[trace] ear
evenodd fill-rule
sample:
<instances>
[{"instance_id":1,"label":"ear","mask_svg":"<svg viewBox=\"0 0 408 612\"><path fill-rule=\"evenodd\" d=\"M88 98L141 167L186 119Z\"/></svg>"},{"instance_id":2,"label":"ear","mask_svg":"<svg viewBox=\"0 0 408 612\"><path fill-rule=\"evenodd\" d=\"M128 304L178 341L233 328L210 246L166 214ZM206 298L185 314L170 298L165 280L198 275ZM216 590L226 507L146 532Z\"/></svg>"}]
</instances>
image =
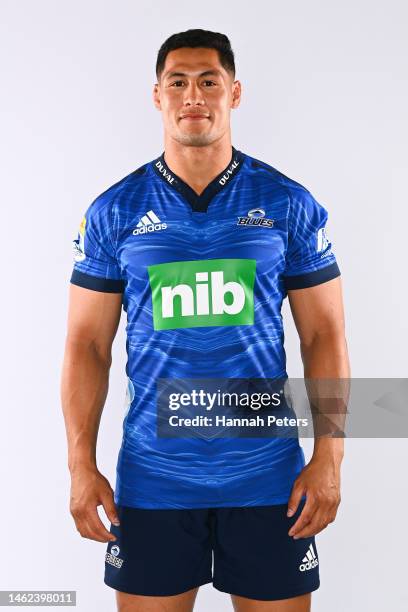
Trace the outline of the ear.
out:
<instances>
[{"instance_id":1,"label":"ear","mask_svg":"<svg viewBox=\"0 0 408 612\"><path fill-rule=\"evenodd\" d=\"M238 80L233 81L232 96L231 108L236 108L239 106L241 98L241 82Z\"/></svg>"},{"instance_id":2,"label":"ear","mask_svg":"<svg viewBox=\"0 0 408 612\"><path fill-rule=\"evenodd\" d=\"M160 97L160 87L158 83L155 83L153 90L153 101L156 108L156 109L161 110Z\"/></svg>"}]
</instances>

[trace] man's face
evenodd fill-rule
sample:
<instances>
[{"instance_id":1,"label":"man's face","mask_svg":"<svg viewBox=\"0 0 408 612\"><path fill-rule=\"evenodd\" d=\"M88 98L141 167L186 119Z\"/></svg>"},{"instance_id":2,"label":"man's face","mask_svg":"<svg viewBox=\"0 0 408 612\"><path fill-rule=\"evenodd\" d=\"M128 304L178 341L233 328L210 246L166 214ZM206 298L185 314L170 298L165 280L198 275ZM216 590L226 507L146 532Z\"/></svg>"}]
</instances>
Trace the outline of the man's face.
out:
<instances>
[{"instance_id":1,"label":"man's face","mask_svg":"<svg viewBox=\"0 0 408 612\"><path fill-rule=\"evenodd\" d=\"M197 48L181 48L168 53L159 83L155 85L153 95L155 105L162 113L165 134L184 146L206 146L220 139L230 128L230 111L239 105L241 89L239 81L234 81L232 76L220 63L218 53L215 49Z\"/></svg>"}]
</instances>

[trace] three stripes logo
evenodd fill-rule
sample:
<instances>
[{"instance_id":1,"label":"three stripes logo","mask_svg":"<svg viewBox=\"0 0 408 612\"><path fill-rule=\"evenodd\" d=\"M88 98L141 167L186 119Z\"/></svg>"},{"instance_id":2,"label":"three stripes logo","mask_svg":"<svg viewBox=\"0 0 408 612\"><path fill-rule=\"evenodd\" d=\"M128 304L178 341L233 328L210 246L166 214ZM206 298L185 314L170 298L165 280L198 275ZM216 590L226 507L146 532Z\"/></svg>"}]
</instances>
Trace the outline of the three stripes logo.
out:
<instances>
[{"instance_id":1,"label":"three stripes logo","mask_svg":"<svg viewBox=\"0 0 408 612\"><path fill-rule=\"evenodd\" d=\"M161 222L158 216L151 210L142 217L136 227L133 231L133 235L139 235L149 233L156 231L163 230L167 228L167 223Z\"/></svg>"},{"instance_id":2,"label":"three stripes logo","mask_svg":"<svg viewBox=\"0 0 408 612\"><path fill-rule=\"evenodd\" d=\"M318 560L314 551L313 544L310 544L306 554L302 560L302 562L299 567L299 570L303 572L306 571L310 570L314 568L318 565Z\"/></svg>"}]
</instances>

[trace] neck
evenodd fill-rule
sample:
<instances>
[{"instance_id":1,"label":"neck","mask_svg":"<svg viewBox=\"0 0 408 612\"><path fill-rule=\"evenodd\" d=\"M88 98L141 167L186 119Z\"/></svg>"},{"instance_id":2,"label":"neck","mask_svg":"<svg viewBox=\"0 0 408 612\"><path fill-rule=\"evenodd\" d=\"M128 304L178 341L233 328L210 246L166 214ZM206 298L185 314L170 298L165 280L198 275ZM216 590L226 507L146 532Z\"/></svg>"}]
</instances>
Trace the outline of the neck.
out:
<instances>
[{"instance_id":1,"label":"neck","mask_svg":"<svg viewBox=\"0 0 408 612\"><path fill-rule=\"evenodd\" d=\"M168 137L165 138L164 157L165 161L169 168L195 191L199 195L203 192L206 186L227 166L231 159L232 149L230 134L228 133L219 140L209 145L200 147L189 146L183 145Z\"/></svg>"}]
</instances>

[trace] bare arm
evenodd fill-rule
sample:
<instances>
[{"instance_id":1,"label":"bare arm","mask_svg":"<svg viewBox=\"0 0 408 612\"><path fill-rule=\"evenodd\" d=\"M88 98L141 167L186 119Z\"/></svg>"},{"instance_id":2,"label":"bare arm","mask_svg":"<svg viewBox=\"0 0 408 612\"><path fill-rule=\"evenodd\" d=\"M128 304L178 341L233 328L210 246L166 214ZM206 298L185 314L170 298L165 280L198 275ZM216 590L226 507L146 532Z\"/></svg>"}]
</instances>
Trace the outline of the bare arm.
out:
<instances>
[{"instance_id":1,"label":"bare arm","mask_svg":"<svg viewBox=\"0 0 408 612\"><path fill-rule=\"evenodd\" d=\"M68 466L71 473L71 493L70 508L78 529L83 536L100 541L106 541L116 539L106 529L100 519L96 509L101 503L109 519L114 523L117 519L112 490L108 482L97 469L96 460L96 444L101 415L108 391L109 373L111 362L111 348L119 323L121 311L121 293L107 293L87 289L71 284L70 293L67 332L61 382L61 400L66 429L68 446Z\"/></svg>"},{"instance_id":2,"label":"bare arm","mask_svg":"<svg viewBox=\"0 0 408 612\"><path fill-rule=\"evenodd\" d=\"M304 289L290 290L288 296L296 327L299 334L301 354L304 366L304 375L306 379L350 379L350 370L345 331L341 276L316 286ZM344 450L344 443L341 437L315 437L313 455L310 462L299 476L294 486L289 504L289 515L294 514L303 494L307 494L307 501L301 515L289 533L298 537L305 537L316 534L334 520L340 500L340 468Z\"/></svg>"},{"instance_id":3,"label":"bare arm","mask_svg":"<svg viewBox=\"0 0 408 612\"><path fill-rule=\"evenodd\" d=\"M318 381L325 379L334 381L332 387L337 379L349 380L350 370L345 332L345 327L341 277L337 278L330 281L307 289L289 291L288 296L293 316L300 340L300 347L304 368L305 379L317 382L314 388L318 389ZM343 449L342 441L334 438L326 439L319 437L315 439L315 451L321 446ZM319 436L323 433L319 428L317 432Z\"/></svg>"}]
</instances>

